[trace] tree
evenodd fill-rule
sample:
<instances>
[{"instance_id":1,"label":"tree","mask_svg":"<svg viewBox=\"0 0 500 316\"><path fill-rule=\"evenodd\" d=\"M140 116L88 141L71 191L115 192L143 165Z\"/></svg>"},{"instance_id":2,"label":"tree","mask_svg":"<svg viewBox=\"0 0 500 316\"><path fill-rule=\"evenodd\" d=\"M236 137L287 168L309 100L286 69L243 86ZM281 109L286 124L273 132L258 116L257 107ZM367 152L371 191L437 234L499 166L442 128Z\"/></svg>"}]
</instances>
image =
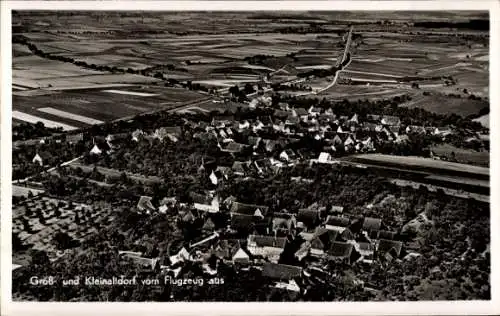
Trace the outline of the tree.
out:
<instances>
[{"instance_id":1,"label":"tree","mask_svg":"<svg viewBox=\"0 0 500 316\"><path fill-rule=\"evenodd\" d=\"M240 88L236 85L234 86L229 88L229 93L230 93L234 96L238 96L240 92L239 89Z\"/></svg>"},{"instance_id":2,"label":"tree","mask_svg":"<svg viewBox=\"0 0 500 316\"><path fill-rule=\"evenodd\" d=\"M254 88L250 83L246 83L244 89L245 94L250 94L255 92L255 90Z\"/></svg>"},{"instance_id":3,"label":"tree","mask_svg":"<svg viewBox=\"0 0 500 316\"><path fill-rule=\"evenodd\" d=\"M57 232L53 238L53 239L56 244L57 248L62 250L74 247L76 241L72 238L66 233L62 232Z\"/></svg>"}]
</instances>

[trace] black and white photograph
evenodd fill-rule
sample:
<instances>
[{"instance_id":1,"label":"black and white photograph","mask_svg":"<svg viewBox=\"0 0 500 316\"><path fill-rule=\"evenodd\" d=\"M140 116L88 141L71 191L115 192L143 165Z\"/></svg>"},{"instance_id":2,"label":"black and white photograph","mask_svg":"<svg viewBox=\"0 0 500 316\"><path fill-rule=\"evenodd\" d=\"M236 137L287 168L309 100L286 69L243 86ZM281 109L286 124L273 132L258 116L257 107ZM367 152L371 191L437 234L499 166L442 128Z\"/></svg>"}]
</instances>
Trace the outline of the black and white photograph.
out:
<instances>
[{"instance_id":1,"label":"black and white photograph","mask_svg":"<svg viewBox=\"0 0 500 316\"><path fill-rule=\"evenodd\" d=\"M411 11L316 10L202 11L147 11L137 5L135 10L11 10L11 115L12 163L11 191L12 302L341 302L486 301L492 300L490 205L490 16L489 10L433 10Z\"/></svg>"}]
</instances>

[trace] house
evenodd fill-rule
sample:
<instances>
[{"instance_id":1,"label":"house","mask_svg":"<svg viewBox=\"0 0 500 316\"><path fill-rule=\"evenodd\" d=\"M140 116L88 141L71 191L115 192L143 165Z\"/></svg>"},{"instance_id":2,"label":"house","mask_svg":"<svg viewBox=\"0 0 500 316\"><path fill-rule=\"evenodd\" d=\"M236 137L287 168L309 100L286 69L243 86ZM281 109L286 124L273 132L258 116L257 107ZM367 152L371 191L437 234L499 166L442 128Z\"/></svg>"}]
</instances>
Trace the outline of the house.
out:
<instances>
[{"instance_id":1,"label":"house","mask_svg":"<svg viewBox=\"0 0 500 316\"><path fill-rule=\"evenodd\" d=\"M155 207L151 204L152 198L148 196L141 196L138 202L137 207L140 211L144 211L148 212L156 210L155 209Z\"/></svg>"},{"instance_id":2,"label":"house","mask_svg":"<svg viewBox=\"0 0 500 316\"><path fill-rule=\"evenodd\" d=\"M293 115L293 113L289 111L284 110L276 109L273 114L273 118L274 117L281 119L284 119L288 117L289 115Z\"/></svg>"},{"instance_id":3,"label":"house","mask_svg":"<svg viewBox=\"0 0 500 316\"><path fill-rule=\"evenodd\" d=\"M192 201L194 203L202 204L206 204L210 203L210 196L205 194L195 193L197 192L189 192L189 197Z\"/></svg>"},{"instance_id":4,"label":"house","mask_svg":"<svg viewBox=\"0 0 500 316\"><path fill-rule=\"evenodd\" d=\"M250 257L248 253L239 245L233 249L231 253L231 261L235 264L248 264L250 261Z\"/></svg>"},{"instance_id":5,"label":"house","mask_svg":"<svg viewBox=\"0 0 500 316\"><path fill-rule=\"evenodd\" d=\"M166 205L160 205L159 210L158 208L159 213L164 214L166 214L168 210L168 206Z\"/></svg>"},{"instance_id":6,"label":"house","mask_svg":"<svg viewBox=\"0 0 500 316\"><path fill-rule=\"evenodd\" d=\"M400 256L402 252L402 246L403 246L402 242L398 241L382 239L380 239L377 247L376 252L379 257L389 259L389 261Z\"/></svg>"},{"instance_id":7,"label":"house","mask_svg":"<svg viewBox=\"0 0 500 316\"><path fill-rule=\"evenodd\" d=\"M300 267L289 265L280 264L272 263L264 263L262 272L262 276L277 280L291 280L300 277L302 274L302 268Z\"/></svg>"},{"instance_id":8,"label":"house","mask_svg":"<svg viewBox=\"0 0 500 316\"><path fill-rule=\"evenodd\" d=\"M377 218L367 217L365 217L363 222L362 229L363 230L368 232L373 231L377 231L381 229L382 224L382 220Z\"/></svg>"},{"instance_id":9,"label":"house","mask_svg":"<svg viewBox=\"0 0 500 316\"><path fill-rule=\"evenodd\" d=\"M426 130L425 127L416 125L408 125L405 130L407 134L413 133L420 134L426 134Z\"/></svg>"},{"instance_id":10,"label":"house","mask_svg":"<svg viewBox=\"0 0 500 316\"><path fill-rule=\"evenodd\" d=\"M321 152L317 160L318 163L332 163L333 161L331 154L325 152Z\"/></svg>"},{"instance_id":11,"label":"house","mask_svg":"<svg viewBox=\"0 0 500 316\"><path fill-rule=\"evenodd\" d=\"M275 213L273 214L272 223L272 230L275 234L280 231L286 233L288 233L292 231L296 226L297 222L295 217L293 214L283 213Z\"/></svg>"},{"instance_id":12,"label":"house","mask_svg":"<svg viewBox=\"0 0 500 316\"><path fill-rule=\"evenodd\" d=\"M167 197L163 198L160 202L161 205L167 205L167 206L171 205L175 205L177 203L177 199L174 195L173 197Z\"/></svg>"},{"instance_id":13,"label":"house","mask_svg":"<svg viewBox=\"0 0 500 316\"><path fill-rule=\"evenodd\" d=\"M78 143L79 141L83 141L84 137L83 133L77 133L79 134L74 134L66 135L66 142L71 143Z\"/></svg>"},{"instance_id":14,"label":"house","mask_svg":"<svg viewBox=\"0 0 500 316\"><path fill-rule=\"evenodd\" d=\"M189 252L187 251L185 247L184 247L175 255L170 256L169 259L171 263L171 265L175 265L180 262L187 261L191 261L193 258Z\"/></svg>"},{"instance_id":15,"label":"house","mask_svg":"<svg viewBox=\"0 0 500 316\"><path fill-rule=\"evenodd\" d=\"M433 132L433 135L441 136L445 136L449 135L453 133L452 129L448 127L436 127Z\"/></svg>"},{"instance_id":16,"label":"house","mask_svg":"<svg viewBox=\"0 0 500 316\"><path fill-rule=\"evenodd\" d=\"M338 134L336 134L333 139L332 141L333 145L338 145L343 144L343 140L341 138Z\"/></svg>"},{"instance_id":17,"label":"house","mask_svg":"<svg viewBox=\"0 0 500 316\"><path fill-rule=\"evenodd\" d=\"M138 129L133 132L132 131L131 137L133 141L139 142L144 136L144 132L142 130Z\"/></svg>"},{"instance_id":18,"label":"house","mask_svg":"<svg viewBox=\"0 0 500 316\"><path fill-rule=\"evenodd\" d=\"M364 123L363 124L363 130L368 131L376 131L376 129L378 125L375 123L370 122L366 122Z\"/></svg>"},{"instance_id":19,"label":"house","mask_svg":"<svg viewBox=\"0 0 500 316\"><path fill-rule=\"evenodd\" d=\"M307 119L308 113L308 112L305 108L299 107L297 108L295 108L292 110L294 115L298 117L302 120Z\"/></svg>"},{"instance_id":20,"label":"house","mask_svg":"<svg viewBox=\"0 0 500 316\"><path fill-rule=\"evenodd\" d=\"M252 168L259 174L263 174L264 172L264 168L267 168L265 161L261 161L260 164L258 161L254 161L251 165Z\"/></svg>"},{"instance_id":21,"label":"house","mask_svg":"<svg viewBox=\"0 0 500 316\"><path fill-rule=\"evenodd\" d=\"M289 162L296 159L297 157L297 155L290 149L286 149L280 153L279 158L284 161Z\"/></svg>"},{"instance_id":22,"label":"house","mask_svg":"<svg viewBox=\"0 0 500 316\"><path fill-rule=\"evenodd\" d=\"M358 242L354 244L355 248L363 258L369 260L373 260L374 250L375 250L373 244L369 242Z\"/></svg>"},{"instance_id":23,"label":"house","mask_svg":"<svg viewBox=\"0 0 500 316\"><path fill-rule=\"evenodd\" d=\"M242 144L232 141L230 141L223 149L219 144L219 147L222 152L237 153L241 152L246 146L247 145Z\"/></svg>"},{"instance_id":24,"label":"house","mask_svg":"<svg viewBox=\"0 0 500 316\"><path fill-rule=\"evenodd\" d=\"M290 115L286 118L285 123L285 125L293 126L296 125L300 123L300 118L296 116Z\"/></svg>"},{"instance_id":25,"label":"house","mask_svg":"<svg viewBox=\"0 0 500 316\"><path fill-rule=\"evenodd\" d=\"M215 255L217 258L222 259L232 259L233 251L232 251L236 246L232 248L231 247L228 240L222 239L224 240L218 240L215 244L211 245L210 250L210 254Z\"/></svg>"},{"instance_id":26,"label":"house","mask_svg":"<svg viewBox=\"0 0 500 316\"><path fill-rule=\"evenodd\" d=\"M246 119L243 123L239 123L238 127L238 131L239 129L240 131L243 130L250 128L250 124Z\"/></svg>"},{"instance_id":27,"label":"house","mask_svg":"<svg viewBox=\"0 0 500 316\"><path fill-rule=\"evenodd\" d=\"M329 249L336 240L339 232L328 230L323 228L319 228L314 234L310 242L310 251L311 255L316 256L323 256L325 252Z\"/></svg>"},{"instance_id":28,"label":"house","mask_svg":"<svg viewBox=\"0 0 500 316\"><path fill-rule=\"evenodd\" d=\"M253 149L257 149L262 139L261 137L251 136L249 136L248 139L248 144L250 147L251 145Z\"/></svg>"},{"instance_id":29,"label":"house","mask_svg":"<svg viewBox=\"0 0 500 316\"><path fill-rule=\"evenodd\" d=\"M230 167L222 166L218 166L214 172L222 177L223 177L227 180L231 171L231 169Z\"/></svg>"},{"instance_id":30,"label":"house","mask_svg":"<svg viewBox=\"0 0 500 316\"><path fill-rule=\"evenodd\" d=\"M354 114L350 120L349 121L349 122L353 123L357 123L355 124L359 123L358 115L356 114Z\"/></svg>"},{"instance_id":31,"label":"house","mask_svg":"<svg viewBox=\"0 0 500 316\"><path fill-rule=\"evenodd\" d=\"M231 168L234 174L238 176L245 176L248 171L248 164L249 163L245 162L234 161L233 165Z\"/></svg>"},{"instance_id":32,"label":"house","mask_svg":"<svg viewBox=\"0 0 500 316\"><path fill-rule=\"evenodd\" d=\"M202 230L209 231L213 231L215 229L215 225L211 218L207 218L207 219L204 224L202 228Z\"/></svg>"},{"instance_id":33,"label":"house","mask_svg":"<svg viewBox=\"0 0 500 316\"><path fill-rule=\"evenodd\" d=\"M300 261L304 259L305 257L309 255L311 247L311 242L309 241L307 241L303 243L295 253L294 256Z\"/></svg>"},{"instance_id":34,"label":"house","mask_svg":"<svg viewBox=\"0 0 500 316\"><path fill-rule=\"evenodd\" d=\"M349 243L341 242L334 242L328 250L326 251L326 255L329 260L340 262L351 263L356 261L360 256L358 252L354 248L353 244Z\"/></svg>"},{"instance_id":35,"label":"house","mask_svg":"<svg viewBox=\"0 0 500 316\"><path fill-rule=\"evenodd\" d=\"M217 196L214 196L207 204L207 200L202 201L194 202L194 208L199 211L211 213L215 213L219 212L220 208L220 205L219 200Z\"/></svg>"},{"instance_id":36,"label":"house","mask_svg":"<svg viewBox=\"0 0 500 316\"><path fill-rule=\"evenodd\" d=\"M252 255L259 256L266 258L272 262L277 262L286 245L287 239L282 237L267 236L259 235L249 235L247 241L247 247L249 251Z\"/></svg>"},{"instance_id":37,"label":"house","mask_svg":"<svg viewBox=\"0 0 500 316\"><path fill-rule=\"evenodd\" d=\"M333 215L328 215L326 220L324 224L326 229L336 231L341 234L345 229L349 227L350 221L350 219L346 217L335 216Z\"/></svg>"},{"instance_id":38,"label":"house","mask_svg":"<svg viewBox=\"0 0 500 316\"><path fill-rule=\"evenodd\" d=\"M195 221L195 217L191 211L187 211L189 212L186 212L182 218L182 221L186 223L191 223Z\"/></svg>"},{"instance_id":39,"label":"house","mask_svg":"<svg viewBox=\"0 0 500 316\"><path fill-rule=\"evenodd\" d=\"M32 160L33 163L37 163L41 166L43 166L43 160L39 154L37 152L36 154Z\"/></svg>"},{"instance_id":40,"label":"house","mask_svg":"<svg viewBox=\"0 0 500 316\"><path fill-rule=\"evenodd\" d=\"M376 121L376 122L380 121L381 117L380 115L368 114L367 117L368 120L372 121Z\"/></svg>"},{"instance_id":41,"label":"house","mask_svg":"<svg viewBox=\"0 0 500 316\"><path fill-rule=\"evenodd\" d=\"M367 137L367 138L361 141L361 145L362 144L364 149L368 150L366 151L371 151L375 150L374 143L371 137Z\"/></svg>"},{"instance_id":42,"label":"house","mask_svg":"<svg viewBox=\"0 0 500 316\"><path fill-rule=\"evenodd\" d=\"M233 214L232 213L230 220L230 225L231 229L235 230L235 231L243 233L244 232L252 232L254 229L254 224L255 218L253 215Z\"/></svg>"},{"instance_id":43,"label":"house","mask_svg":"<svg viewBox=\"0 0 500 316\"><path fill-rule=\"evenodd\" d=\"M344 142L344 146L353 146L355 143L354 139L349 135Z\"/></svg>"},{"instance_id":44,"label":"house","mask_svg":"<svg viewBox=\"0 0 500 316\"><path fill-rule=\"evenodd\" d=\"M378 233L377 237L378 239L395 240L397 233L395 232L383 230L379 230Z\"/></svg>"},{"instance_id":45,"label":"house","mask_svg":"<svg viewBox=\"0 0 500 316\"><path fill-rule=\"evenodd\" d=\"M137 256L123 256L126 258L131 261L135 264L141 266L141 267L153 270L156 269L159 259L160 258L148 258Z\"/></svg>"},{"instance_id":46,"label":"house","mask_svg":"<svg viewBox=\"0 0 500 316\"><path fill-rule=\"evenodd\" d=\"M230 213L233 214L238 214L255 216L263 218L263 217L267 215L269 208L269 207L261 205L249 204L242 203L238 202L233 202L231 206Z\"/></svg>"},{"instance_id":47,"label":"house","mask_svg":"<svg viewBox=\"0 0 500 316\"><path fill-rule=\"evenodd\" d=\"M389 126L389 131L394 135L397 137L399 135L400 131L400 126L396 125L391 125L393 126Z\"/></svg>"},{"instance_id":48,"label":"house","mask_svg":"<svg viewBox=\"0 0 500 316\"><path fill-rule=\"evenodd\" d=\"M220 136L224 139L223 142L226 139L230 138L229 137L225 130L221 129L218 132Z\"/></svg>"},{"instance_id":49,"label":"house","mask_svg":"<svg viewBox=\"0 0 500 316\"><path fill-rule=\"evenodd\" d=\"M299 221L303 223L306 227L310 228L315 227L319 224L320 220L320 213L318 209L302 208L304 209L299 209L297 216L297 221Z\"/></svg>"},{"instance_id":50,"label":"house","mask_svg":"<svg viewBox=\"0 0 500 316\"><path fill-rule=\"evenodd\" d=\"M102 151L97 145L98 144L94 144L93 148L90 150L90 154L93 155L99 155L103 152Z\"/></svg>"},{"instance_id":51,"label":"house","mask_svg":"<svg viewBox=\"0 0 500 316\"><path fill-rule=\"evenodd\" d=\"M329 214L342 214L344 210L344 207L335 205L332 205L329 211Z\"/></svg>"},{"instance_id":52,"label":"house","mask_svg":"<svg viewBox=\"0 0 500 316\"><path fill-rule=\"evenodd\" d=\"M231 125L235 120L234 116L232 115L217 115L213 117L211 124L217 128L223 128L227 125Z\"/></svg>"},{"instance_id":53,"label":"house","mask_svg":"<svg viewBox=\"0 0 500 316\"><path fill-rule=\"evenodd\" d=\"M253 234L258 235L269 235L271 230L272 224L272 218L268 216L263 218L261 217L254 217Z\"/></svg>"},{"instance_id":54,"label":"house","mask_svg":"<svg viewBox=\"0 0 500 316\"><path fill-rule=\"evenodd\" d=\"M213 170L212 171L209 176L209 180L211 181L213 185L217 185L218 184L218 180L217 176Z\"/></svg>"},{"instance_id":55,"label":"house","mask_svg":"<svg viewBox=\"0 0 500 316\"><path fill-rule=\"evenodd\" d=\"M173 140L175 143L180 136L181 136L182 132L182 130L180 126L173 126L171 127L163 127L156 129L153 135L152 134L153 138L157 138L161 141L167 138Z\"/></svg>"},{"instance_id":56,"label":"house","mask_svg":"<svg viewBox=\"0 0 500 316\"><path fill-rule=\"evenodd\" d=\"M309 115L314 116L318 116L322 112L321 108L317 107L311 106L308 111Z\"/></svg>"},{"instance_id":57,"label":"house","mask_svg":"<svg viewBox=\"0 0 500 316\"><path fill-rule=\"evenodd\" d=\"M323 114L323 116L330 120L334 120L336 117L336 116L331 108L328 108Z\"/></svg>"},{"instance_id":58,"label":"house","mask_svg":"<svg viewBox=\"0 0 500 316\"><path fill-rule=\"evenodd\" d=\"M256 133L259 131L264 130L262 129L266 126L259 120L257 120L252 126L252 130L255 134Z\"/></svg>"},{"instance_id":59,"label":"house","mask_svg":"<svg viewBox=\"0 0 500 316\"><path fill-rule=\"evenodd\" d=\"M399 126L401 123L400 118L396 116L394 116L384 115L383 117L382 115L381 121L380 119L381 124L391 126Z\"/></svg>"},{"instance_id":60,"label":"house","mask_svg":"<svg viewBox=\"0 0 500 316\"><path fill-rule=\"evenodd\" d=\"M300 292L300 288L295 280L291 279L288 283L282 282L277 282L274 287L277 289L289 291L294 292Z\"/></svg>"}]
</instances>

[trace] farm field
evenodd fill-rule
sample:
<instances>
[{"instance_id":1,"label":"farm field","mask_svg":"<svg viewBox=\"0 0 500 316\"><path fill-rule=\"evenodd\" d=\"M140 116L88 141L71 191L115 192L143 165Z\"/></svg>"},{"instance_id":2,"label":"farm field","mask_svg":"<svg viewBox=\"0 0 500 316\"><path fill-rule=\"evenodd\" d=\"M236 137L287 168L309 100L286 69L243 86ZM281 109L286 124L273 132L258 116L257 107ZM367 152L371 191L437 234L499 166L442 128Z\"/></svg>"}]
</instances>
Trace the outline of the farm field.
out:
<instances>
[{"instance_id":1,"label":"farm field","mask_svg":"<svg viewBox=\"0 0 500 316\"><path fill-rule=\"evenodd\" d=\"M488 102L483 100L472 100L466 97L467 96L460 98L450 97L433 92L432 95L415 94L411 100L399 106L414 108L416 107L425 109L436 113L443 114L453 113L464 116L477 113L484 107L488 106Z\"/></svg>"},{"instance_id":2,"label":"farm field","mask_svg":"<svg viewBox=\"0 0 500 316\"><path fill-rule=\"evenodd\" d=\"M453 196L461 198L473 198L477 200L482 202L489 203L491 198L487 195L484 195L475 193L462 191L434 185L407 180L399 179L391 179L390 181L394 184L398 185L403 187L410 186L416 189L420 188L420 186L425 186L430 192L435 192L440 189L447 195Z\"/></svg>"},{"instance_id":3,"label":"farm field","mask_svg":"<svg viewBox=\"0 0 500 316\"><path fill-rule=\"evenodd\" d=\"M407 88L390 86L382 85L365 84L357 85L349 85L337 84L324 92L320 95L330 100L341 100L345 99L350 100L369 99L373 100L385 98L390 98L396 96L407 94L411 90ZM322 86L326 86L325 82Z\"/></svg>"},{"instance_id":4,"label":"farm field","mask_svg":"<svg viewBox=\"0 0 500 316\"><path fill-rule=\"evenodd\" d=\"M66 129L72 129L85 127L95 124L157 110L166 109L206 98L206 96L186 89L135 85L136 86L118 87L111 89L92 89L59 91L53 94L41 95L36 97L13 95L13 117L18 120L27 121L34 123L38 120L46 122L52 126L67 126Z\"/></svg>"},{"instance_id":5,"label":"farm field","mask_svg":"<svg viewBox=\"0 0 500 316\"><path fill-rule=\"evenodd\" d=\"M70 17L62 16L20 16L18 25L13 28L13 36L23 36L47 54L64 57L89 64L131 70L127 73L93 70L70 63L40 57L21 44L13 44L13 78L14 110L78 128L87 126L92 120L105 121L179 105L183 102L190 102L192 93L201 99L203 94L179 89L174 93L156 91L153 85L163 83L152 76L200 85L205 89L218 89L225 94L230 86L263 83L264 76L271 83L290 83L299 73L326 70L336 65L343 53L345 36L352 21L338 15L336 20L327 14L316 23L321 23L322 32L303 32L317 19L254 19L251 14L245 15L228 12L217 13L208 17L196 12L174 15L167 13L151 16L130 15L125 18L90 13ZM410 93L413 99L403 106L418 107L439 113L475 114L486 105L489 91L488 73L489 61L487 41L478 39L483 33L464 30L465 35L476 37L473 41L462 40L449 30L407 29L378 25L371 21L354 19L360 23L354 31L357 38L353 40L349 52L351 61L339 75L337 82L329 88L332 78L309 78L301 83L321 92L321 97L331 100L383 99ZM459 93L463 91L482 97L483 101L451 98L442 94ZM37 111L39 107L52 108L71 114L66 115ZM420 91L411 87L414 81L431 96L420 95ZM317 97L313 94L289 92L300 97ZM445 86L448 77L453 77L454 85ZM137 74L146 69L153 69L149 75Z\"/></svg>"},{"instance_id":6,"label":"farm field","mask_svg":"<svg viewBox=\"0 0 500 316\"><path fill-rule=\"evenodd\" d=\"M379 154L365 154L361 155L356 155L351 157L353 161L371 163L391 166L395 166L415 170L431 170L438 174L441 172L448 172L465 174L470 175L471 178L489 178L489 168L444 161L440 160L435 160L428 158L409 156L395 156Z\"/></svg>"},{"instance_id":7,"label":"farm field","mask_svg":"<svg viewBox=\"0 0 500 316\"><path fill-rule=\"evenodd\" d=\"M447 157L449 160L452 156L452 152L454 157L458 162L463 163L472 164L485 167L489 166L490 157L490 153L486 151L477 152L471 149L458 148L449 144L443 144L439 145L435 145L429 148L434 152L435 155Z\"/></svg>"}]
</instances>

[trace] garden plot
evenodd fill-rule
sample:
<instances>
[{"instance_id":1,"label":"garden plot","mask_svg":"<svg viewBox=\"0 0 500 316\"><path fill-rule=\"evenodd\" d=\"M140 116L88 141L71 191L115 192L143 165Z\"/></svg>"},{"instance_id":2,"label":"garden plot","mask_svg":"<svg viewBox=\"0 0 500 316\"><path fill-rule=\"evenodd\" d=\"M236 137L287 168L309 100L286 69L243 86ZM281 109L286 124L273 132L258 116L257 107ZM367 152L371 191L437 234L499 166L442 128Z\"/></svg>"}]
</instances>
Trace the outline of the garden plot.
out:
<instances>
[{"instance_id":1,"label":"garden plot","mask_svg":"<svg viewBox=\"0 0 500 316\"><path fill-rule=\"evenodd\" d=\"M104 221L104 217L108 216L111 208L102 208L98 206L73 203L61 200L45 197L34 197L36 198L24 200L13 207L13 215L12 232L18 235L22 242L26 245L34 249L46 251L50 260L54 260L64 255L66 251L58 247L58 243L54 237L59 233L64 233L72 239L76 241L81 242L91 231L98 232L93 225ZM79 246L76 242L72 247ZM105 221L110 222L110 218ZM78 219L78 224L74 222Z\"/></svg>"}]
</instances>

